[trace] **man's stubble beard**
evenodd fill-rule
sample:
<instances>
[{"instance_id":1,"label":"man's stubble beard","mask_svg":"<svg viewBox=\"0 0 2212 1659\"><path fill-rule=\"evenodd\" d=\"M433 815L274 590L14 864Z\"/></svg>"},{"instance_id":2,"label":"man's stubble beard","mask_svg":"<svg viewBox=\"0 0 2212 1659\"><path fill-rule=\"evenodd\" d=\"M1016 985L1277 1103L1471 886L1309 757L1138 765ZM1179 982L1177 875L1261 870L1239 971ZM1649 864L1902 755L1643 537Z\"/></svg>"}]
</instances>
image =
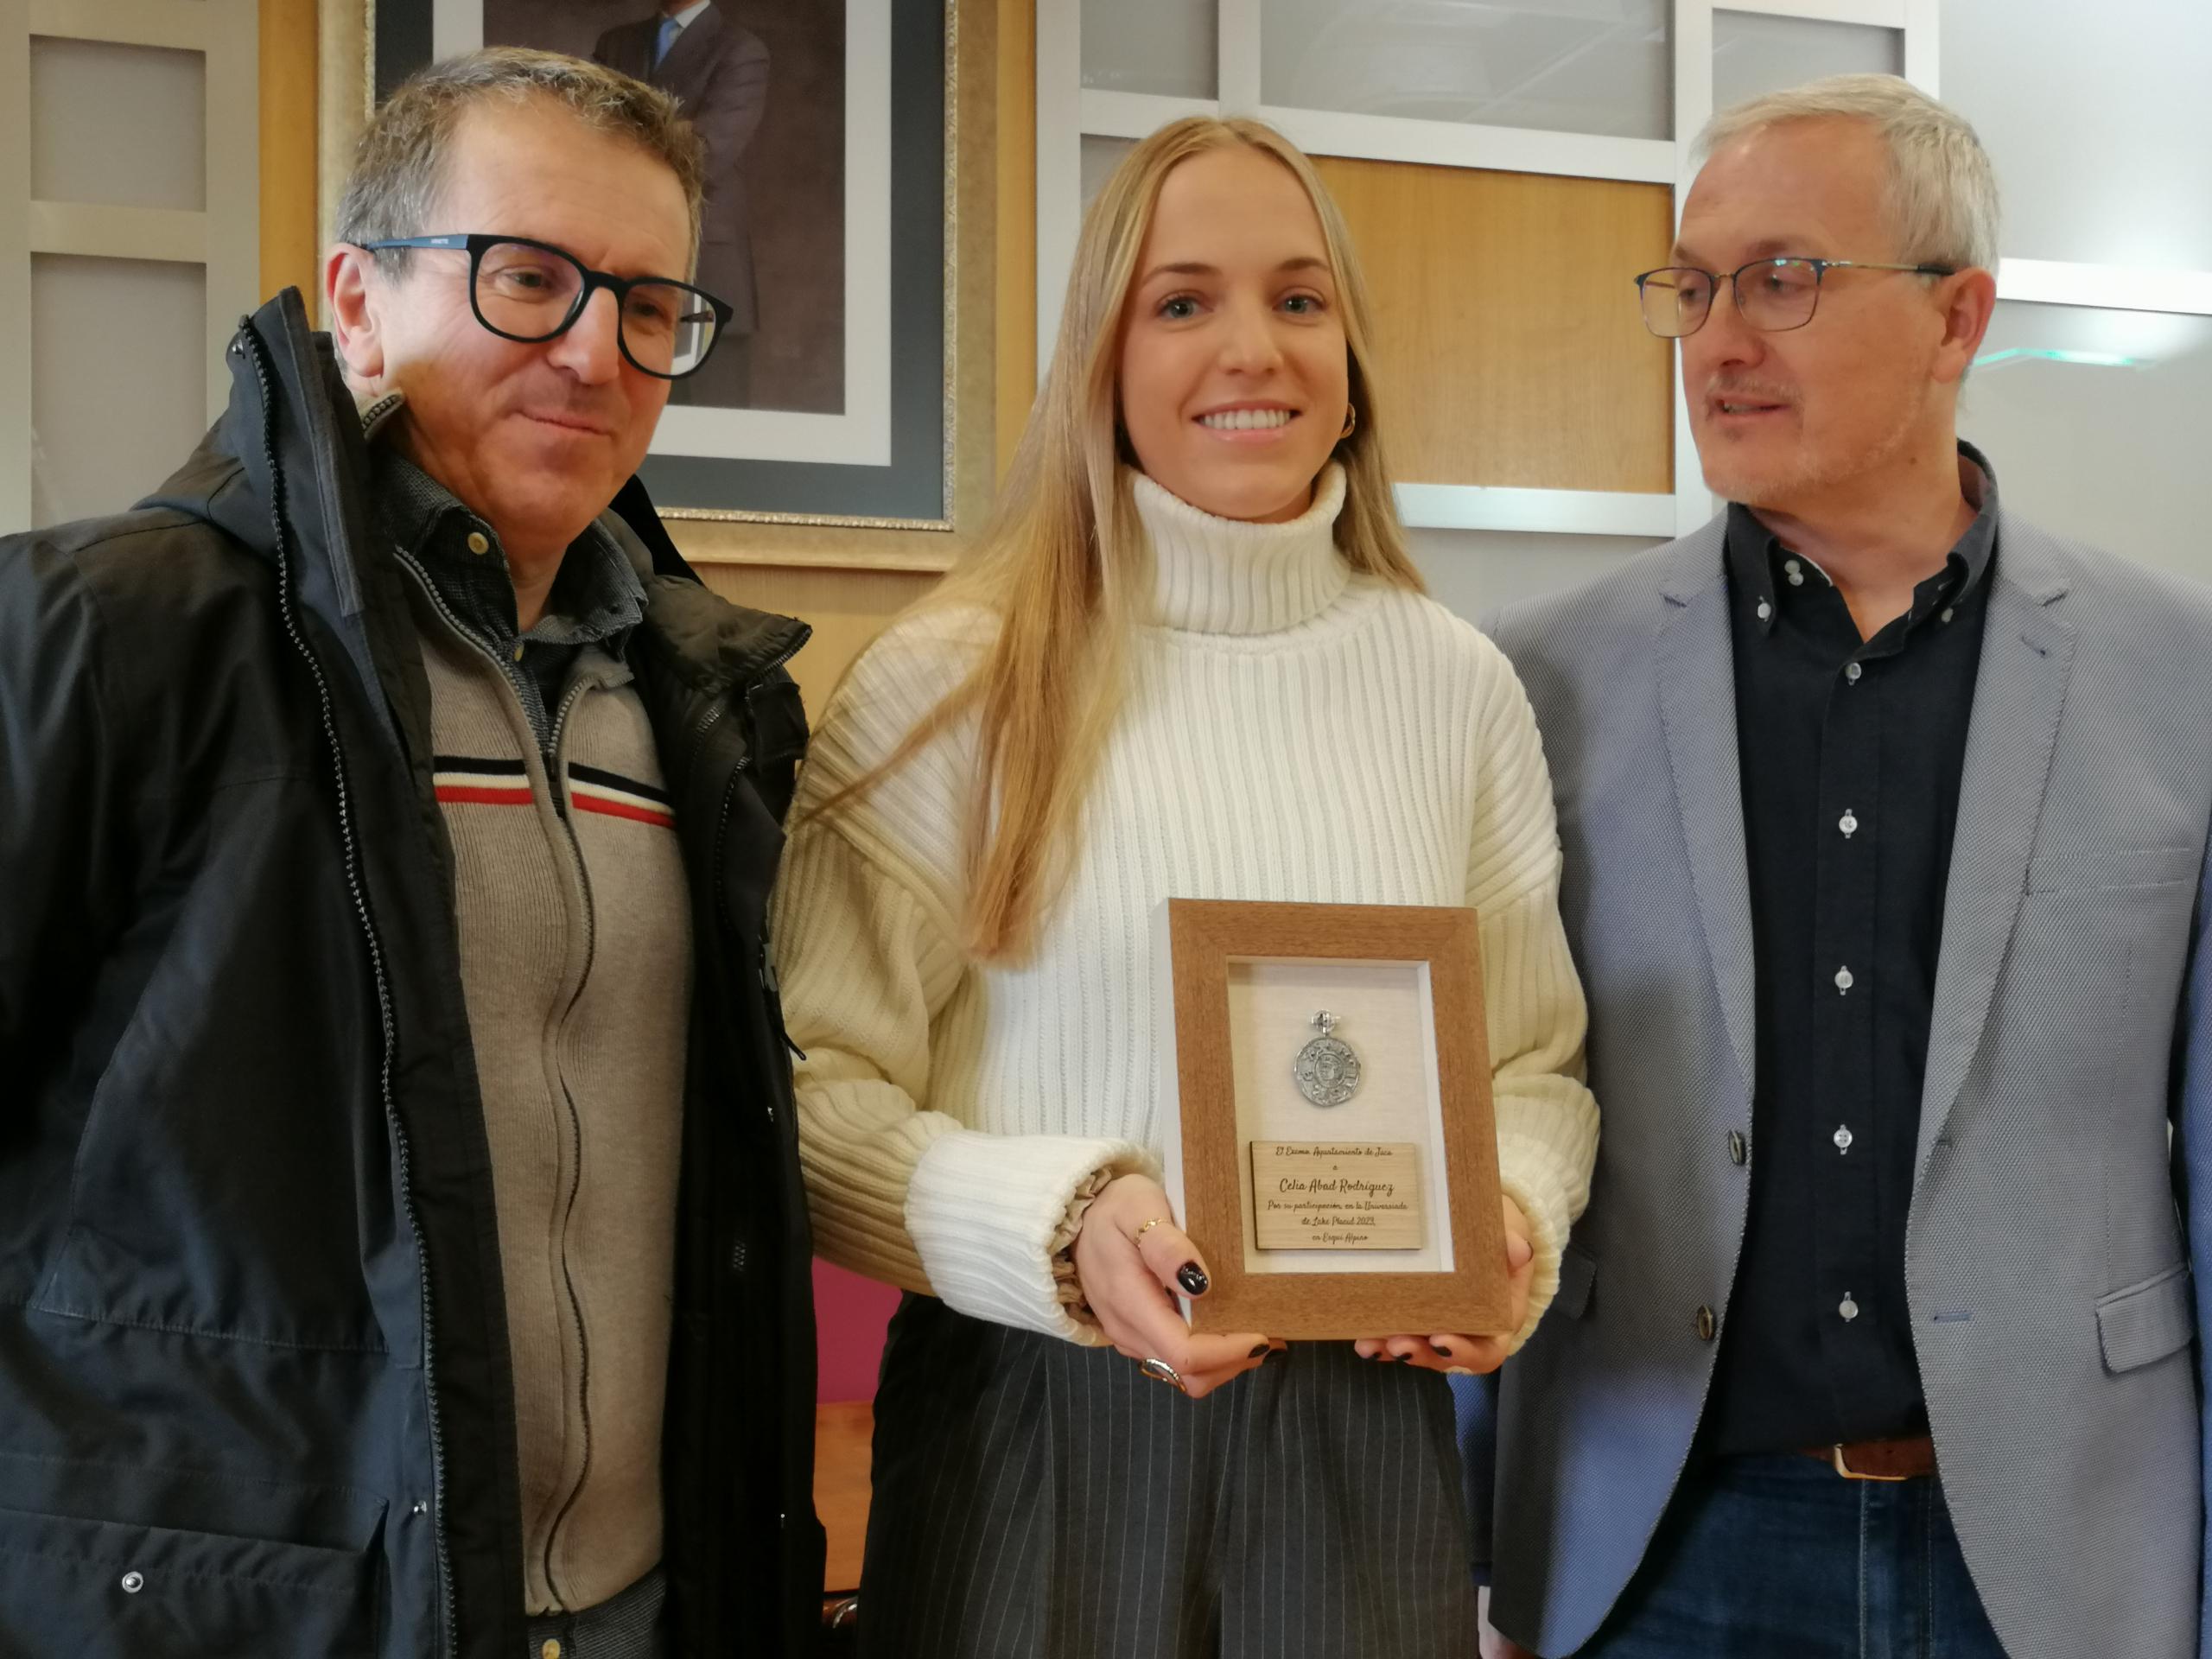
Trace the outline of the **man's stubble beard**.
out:
<instances>
[{"instance_id":1,"label":"man's stubble beard","mask_svg":"<svg viewBox=\"0 0 2212 1659\"><path fill-rule=\"evenodd\" d=\"M1788 463L1764 474L1729 474L1724 467L1707 468L1707 488L1720 499L1755 508L1793 512L1799 504L1816 500L1859 479L1885 468L1910 445L1925 414L1935 387L1922 371L1899 374L1903 387L1897 396L1894 416L1847 453L1824 454L1802 442Z\"/></svg>"}]
</instances>

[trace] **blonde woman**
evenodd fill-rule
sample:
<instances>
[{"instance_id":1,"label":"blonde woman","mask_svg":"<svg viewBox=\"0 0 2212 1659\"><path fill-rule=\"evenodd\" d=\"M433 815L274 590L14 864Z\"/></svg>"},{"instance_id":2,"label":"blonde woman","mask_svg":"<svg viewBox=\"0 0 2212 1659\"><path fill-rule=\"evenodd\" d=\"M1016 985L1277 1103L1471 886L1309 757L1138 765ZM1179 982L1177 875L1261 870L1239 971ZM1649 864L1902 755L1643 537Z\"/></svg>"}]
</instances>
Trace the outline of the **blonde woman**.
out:
<instances>
[{"instance_id":1,"label":"blonde woman","mask_svg":"<svg viewBox=\"0 0 2212 1659\"><path fill-rule=\"evenodd\" d=\"M1585 1009L1555 908L1560 863L1548 777L1524 696L1497 650L1425 596L1391 506L1358 278L1338 216L1305 158L1262 125L1188 119L1140 143L1094 202L1077 250L1054 359L984 552L865 655L829 709L804 777L775 915L817 1249L906 1290L881 1374L861 1623L866 1652L890 1656L1471 1656L1477 1636L1446 1370L1494 1369L1542 1313L1595 1153L1595 1108L1580 1081ZM1192 1335L1165 1292L1205 1293L1205 1242L1184 1235L1159 1184L1150 917L1165 896L1478 906L1482 913L1510 1268L1526 1316L1510 1340L1425 1332L1357 1345Z\"/></svg>"}]
</instances>

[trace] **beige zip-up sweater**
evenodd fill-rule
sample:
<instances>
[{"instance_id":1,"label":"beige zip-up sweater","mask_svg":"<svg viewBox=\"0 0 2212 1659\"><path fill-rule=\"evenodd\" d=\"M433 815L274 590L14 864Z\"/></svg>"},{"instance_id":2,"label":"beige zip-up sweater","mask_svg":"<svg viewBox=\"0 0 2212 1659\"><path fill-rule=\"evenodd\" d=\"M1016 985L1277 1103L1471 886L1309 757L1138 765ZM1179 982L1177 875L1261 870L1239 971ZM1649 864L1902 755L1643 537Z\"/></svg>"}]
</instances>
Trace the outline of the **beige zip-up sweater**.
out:
<instances>
[{"instance_id":1,"label":"beige zip-up sweater","mask_svg":"<svg viewBox=\"0 0 2212 1659\"><path fill-rule=\"evenodd\" d=\"M1586 1008L1556 907L1560 861L1548 777L1528 702L1503 656L1472 627L1428 600L1349 571L1332 538L1344 482L1332 467L1303 518L1275 527L1230 523L1198 512L1140 475L1133 489L1156 562L1156 621L1133 642L1128 696L1082 817L1080 852L1033 957L1018 965L976 963L962 950L961 831L975 728L950 731L850 810L810 820L809 810L885 755L974 661L989 623L977 615L925 611L895 626L860 662L821 722L801 785L774 912L786 1024L806 1058L797 1072L803 1156L818 1251L834 1261L994 1321L1096 1344L1100 1333L1070 1313L1052 1262L1103 1177L1159 1168L1152 912L1163 897L1476 906L1480 912L1502 1179L1534 1228L1537 1271L1524 1339L1556 1291L1560 1249L1586 1200L1597 1137L1597 1109L1581 1079Z\"/></svg>"},{"instance_id":2,"label":"beige zip-up sweater","mask_svg":"<svg viewBox=\"0 0 2212 1659\"><path fill-rule=\"evenodd\" d=\"M526 1611L588 1609L627 1587L662 1559L662 1429L672 1311L675 1225L691 977L690 893L652 729L627 669L595 645L582 649L562 699L554 770L549 772L523 704L483 646L463 633L411 572L409 579L429 688L436 791L452 851L461 973L492 1166L514 1386Z\"/></svg>"}]
</instances>

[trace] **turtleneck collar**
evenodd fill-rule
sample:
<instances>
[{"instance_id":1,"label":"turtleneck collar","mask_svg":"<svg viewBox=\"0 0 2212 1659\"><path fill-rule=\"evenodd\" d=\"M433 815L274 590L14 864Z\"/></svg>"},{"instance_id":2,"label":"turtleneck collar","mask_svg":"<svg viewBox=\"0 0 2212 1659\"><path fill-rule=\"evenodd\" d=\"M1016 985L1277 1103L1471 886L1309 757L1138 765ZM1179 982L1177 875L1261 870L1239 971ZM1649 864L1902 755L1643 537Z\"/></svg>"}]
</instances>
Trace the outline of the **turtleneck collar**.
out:
<instances>
[{"instance_id":1,"label":"turtleneck collar","mask_svg":"<svg viewBox=\"0 0 2212 1659\"><path fill-rule=\"evenodd\" d=\"M1312 505L1298 518L1279 524L1252 524L1217 518L1187 504L1140 472L1131 474L1135 509L1152 544L1155 570L1154 622L1167 628L1204 633L1254 635L1281 631L1308 621L1339 599L1351 574L1333 541L1333 527L1344 504L1344 480L1341 467L1332 461L1317 480Z\"/></svg>"}]
</instances>

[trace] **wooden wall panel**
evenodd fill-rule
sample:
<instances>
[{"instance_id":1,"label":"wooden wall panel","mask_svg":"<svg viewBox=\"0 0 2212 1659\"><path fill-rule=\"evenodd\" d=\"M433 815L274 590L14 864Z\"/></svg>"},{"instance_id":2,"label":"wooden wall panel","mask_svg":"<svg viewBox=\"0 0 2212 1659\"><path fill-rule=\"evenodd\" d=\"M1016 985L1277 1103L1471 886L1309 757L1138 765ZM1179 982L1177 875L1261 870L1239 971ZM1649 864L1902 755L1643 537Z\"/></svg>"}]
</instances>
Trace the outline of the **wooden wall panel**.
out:
<instances>
[{"instance_id":1,"label":"wooden wall panel","mask_svg":"<svg viewBox=\"0 0 2212 1659\"><path fill-rule=\"evenodd\" d=\"M310 316L315 315L320 246L317 219L318 21L315 0L258 0L259 285L264 299L288 286L298 286L306 297Z\"/></svg>"},{"instance_id":2,"label":"wooden wall panel","mask_svg":"<svg viewBox=\"0 0 2212 1659\"><path fill-rule=\"evenodd\" d=\"M1664 493L1672 491L1671 353L1640 324L1631 276L1663 261L1672 234L1670 190L1661 185L1319 157L1315 163L1344 212L1377 313L1377 376L1389 417L1392 467L1401 481Z\"/></svg>"},{"instance_id":3,"label":"wooden wall panel","mask_svg":"<svg viewBox=\"0 0 2212 1659\"><path fill-rule=\"evenodd\" d=\"M996 160L995 479L1003 480L1033 401L1038 376L1035 209L1036 190L1035 9L1033 0L998 0L995 117Z\"/></svg>"}]
</instances>

